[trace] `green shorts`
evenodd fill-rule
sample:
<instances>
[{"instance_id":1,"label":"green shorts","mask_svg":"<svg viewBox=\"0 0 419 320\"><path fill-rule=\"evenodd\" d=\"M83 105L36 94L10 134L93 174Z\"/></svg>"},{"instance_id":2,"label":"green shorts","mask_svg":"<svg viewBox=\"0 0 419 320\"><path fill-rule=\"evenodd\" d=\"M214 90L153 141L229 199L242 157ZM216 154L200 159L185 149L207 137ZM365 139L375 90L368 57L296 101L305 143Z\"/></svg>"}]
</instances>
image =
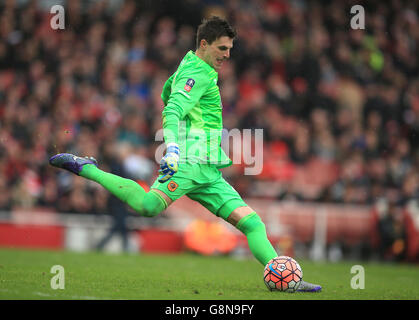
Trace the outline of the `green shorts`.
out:
<instances>
[{"instance_id":1,"label":"green shorts","mask_svg":"<svg viewBox=\"0 0 419 320\"><path fill-rule=\"evenodd\" d=\"M161 183L156 179L151 188L160 190L167 195L170 199L174 201L185 195L191 199L198 202L214 214L226 220L232 211L239 207L247 206L238 193L222 176L221 172L214 166L197 163L193 164L183 163L179 167L179 171L168 181Z\"/></svg>"}]
</instances>

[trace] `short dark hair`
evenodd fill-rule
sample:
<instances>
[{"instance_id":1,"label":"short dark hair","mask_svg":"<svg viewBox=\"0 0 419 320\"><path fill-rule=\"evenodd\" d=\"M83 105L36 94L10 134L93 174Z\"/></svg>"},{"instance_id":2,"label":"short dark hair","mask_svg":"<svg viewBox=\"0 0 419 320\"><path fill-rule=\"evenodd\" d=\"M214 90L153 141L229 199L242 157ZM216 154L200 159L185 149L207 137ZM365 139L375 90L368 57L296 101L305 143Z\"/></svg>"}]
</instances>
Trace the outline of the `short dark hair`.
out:
<instances>
[{"instance_id":1,"label":"short dark hair","mask_svg":"<svg viewBox=\"0 0 419 320\"><path fill-rule=\"evenodd\" d=\"M202 23L198 27L196 39L196 46L198 50L200 43L203 38L210 44L217 39L223 36L226 36L232 39L236 38L236 32L232 26L225 20L217 16L213 16L208 19L203 19Z\"/></svg>"}]
</instances>

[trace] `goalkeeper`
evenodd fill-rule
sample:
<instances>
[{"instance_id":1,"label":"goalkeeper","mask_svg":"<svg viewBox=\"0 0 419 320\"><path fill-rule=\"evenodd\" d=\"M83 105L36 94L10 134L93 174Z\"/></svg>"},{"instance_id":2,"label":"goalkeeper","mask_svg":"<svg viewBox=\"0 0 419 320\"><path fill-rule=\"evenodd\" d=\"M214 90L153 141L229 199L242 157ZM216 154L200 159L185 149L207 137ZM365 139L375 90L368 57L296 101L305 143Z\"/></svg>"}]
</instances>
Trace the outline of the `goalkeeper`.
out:
<instances>
[{"instance_id":1,"label":"goalkeeper","mask_svg":"<svg viewBox=\"0 0 419 320\"><path fill-rule=\"evenodd\" d=\"M231 161L221 148L222 116L222 105L218 85L218 71L225 60L229 58L236 33L228 22L218 17L212 17L201 24L197 31L195 52L189 51L184 57L175 73L164 84L161 96L165 106L162 115L166 153L160 163L159 175L148 193L136 182L100 170L95 159L79 157L68 153L58 154L50 158L50 164L97 182L141 215L148 217L154 217L166 209L174 201L185 195L201 204L211 212L232 224L246 236L250 250L256 259L264 266L273 258L278 256L267 237L265 226L256 212L244 202L235 189L225 181L219 169L231 165ZM322 287L303 282L299 291L319 291Z\"/></svg>"}]
</instances>

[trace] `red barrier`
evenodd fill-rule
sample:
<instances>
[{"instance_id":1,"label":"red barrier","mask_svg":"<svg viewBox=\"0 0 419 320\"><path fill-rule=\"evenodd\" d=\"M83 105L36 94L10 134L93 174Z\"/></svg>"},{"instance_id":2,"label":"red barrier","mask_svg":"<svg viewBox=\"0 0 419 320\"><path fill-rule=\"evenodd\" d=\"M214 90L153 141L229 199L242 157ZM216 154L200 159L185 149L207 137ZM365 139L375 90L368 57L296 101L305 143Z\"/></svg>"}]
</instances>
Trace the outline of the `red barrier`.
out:
<instances>
[{"instance_id":1,"label":"red barrier","mask_svg":"<svg viewBox=\"0 0 419 320\"><path fill-rule=\"evenodd\" d=\"M313 241L318 226L324 225L323 237L328 245L338 240L350 246L358 244L362 241L368 241L375 249L379 244L379 238L377 232L377 223L379 216L379 206L361 206L288 202L249 199L245 201L259 214L266 225L269 237L276 243L283 245L288 241L278 241L283 238L306 243ZM0 246L11 247L65 249L65 237L66 227L51 219L43 220L37 219L38 223L33 223L29 220L16 219L25 223L0 222ZM174 231L154 228L138 231L138 238L142 252L181 252L184 248L184 239L183 230ZM406 233L407 257L408 261L417 261L419 257L419 204L413 201L405 207L403 218ZM185 222L200 219L207 221L223 221L198 204L184 197L172 205L164 214L173 217L173 221L181 221ZM239 244L245 240L240 232L236 231L238 236ZM24 219L34 217L33 213ZM46 220L48 225L40 224Z\"/></svg>"},{"instance_id":2,"label":"red barrier","mask_svg":"<svg viewBox=\"0 0 419 320\"><path fill-rule=\"evenodd\" d=\"M375 225L371 218L372 212L370 206L343 205L335 204L322 204L248 199L245 201L259 214L266 225L269 235L276 237L285 235L275 232L275 225L279 225L290 231L293 239L300 242L307 243L313 240L316 226L316 219L323 214L325 217L324 221L326 225L326 239L327 243L331 243L335 241L341 241L350 246L357 244L361 241L369 241ZM175 202L165 213L175 219L183 218L194 219L201 219L207 221L220 221L217 217L197 203L185 197Z\"/></svg>"},{"instance_id":3,"label":"red barrier","mask_svg":"<svg viewBox=\"0 0 419 320\"><path fill-rule=\"evenodd\" d=\"M419 262L419 207L416 201L412 201L406 208L404 212L404 220L406 233L407 243L407 247L406 254L409 261L415 262Z\"/></svg>"},{"instance_id":4,"label":"red barrier","mask_svg":"<svg viewBox=\"0 0 419 320\"><path fill-rule=\"evenodd\" d=\"M28 248L51 249L64 249L64 242L65 228L61 226L24 225L7 223L0 223L0 246L9 247L23 247Z\"/></svg>"},{"instance_id":5,"label":"red barrier","mask_svg":"<svg viewBox=\"0 0 419 320\"><path fill-rule=\"evenodd\" d=\"M177 253L183 250L183 234L178 232L166 230L156 229L146 229L138 232L139 245L141 252L150 253Z\"/></svg>"}]
</instances>

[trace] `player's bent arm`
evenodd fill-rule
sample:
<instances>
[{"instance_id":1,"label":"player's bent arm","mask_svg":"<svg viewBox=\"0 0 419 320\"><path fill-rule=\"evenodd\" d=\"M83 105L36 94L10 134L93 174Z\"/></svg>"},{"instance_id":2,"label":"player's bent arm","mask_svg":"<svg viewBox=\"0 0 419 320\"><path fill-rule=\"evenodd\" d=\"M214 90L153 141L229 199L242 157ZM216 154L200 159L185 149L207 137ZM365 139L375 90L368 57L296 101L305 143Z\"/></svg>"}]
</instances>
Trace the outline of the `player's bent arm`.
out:
<instances>
[{"instance_id":1,"label":"player's bent arm","mask_svg":"<svg viewBox=\"0 0 419 320\"><path fill-rule=\"evenodd\" d=\"M198 102L207 89L210 83L210 78L198 70L181 74L177 73L171 77L171 93L167 99L170 81L170 77L164 86L162 96L163 100L166 104L162 114L163 118L164 139L167 145L166 155L161 160L159 173L162 175L159 179L160 182L166 182L178 171L179 157L178 137L179 131L179 122Z\"/></svg>"}]
</instances>

